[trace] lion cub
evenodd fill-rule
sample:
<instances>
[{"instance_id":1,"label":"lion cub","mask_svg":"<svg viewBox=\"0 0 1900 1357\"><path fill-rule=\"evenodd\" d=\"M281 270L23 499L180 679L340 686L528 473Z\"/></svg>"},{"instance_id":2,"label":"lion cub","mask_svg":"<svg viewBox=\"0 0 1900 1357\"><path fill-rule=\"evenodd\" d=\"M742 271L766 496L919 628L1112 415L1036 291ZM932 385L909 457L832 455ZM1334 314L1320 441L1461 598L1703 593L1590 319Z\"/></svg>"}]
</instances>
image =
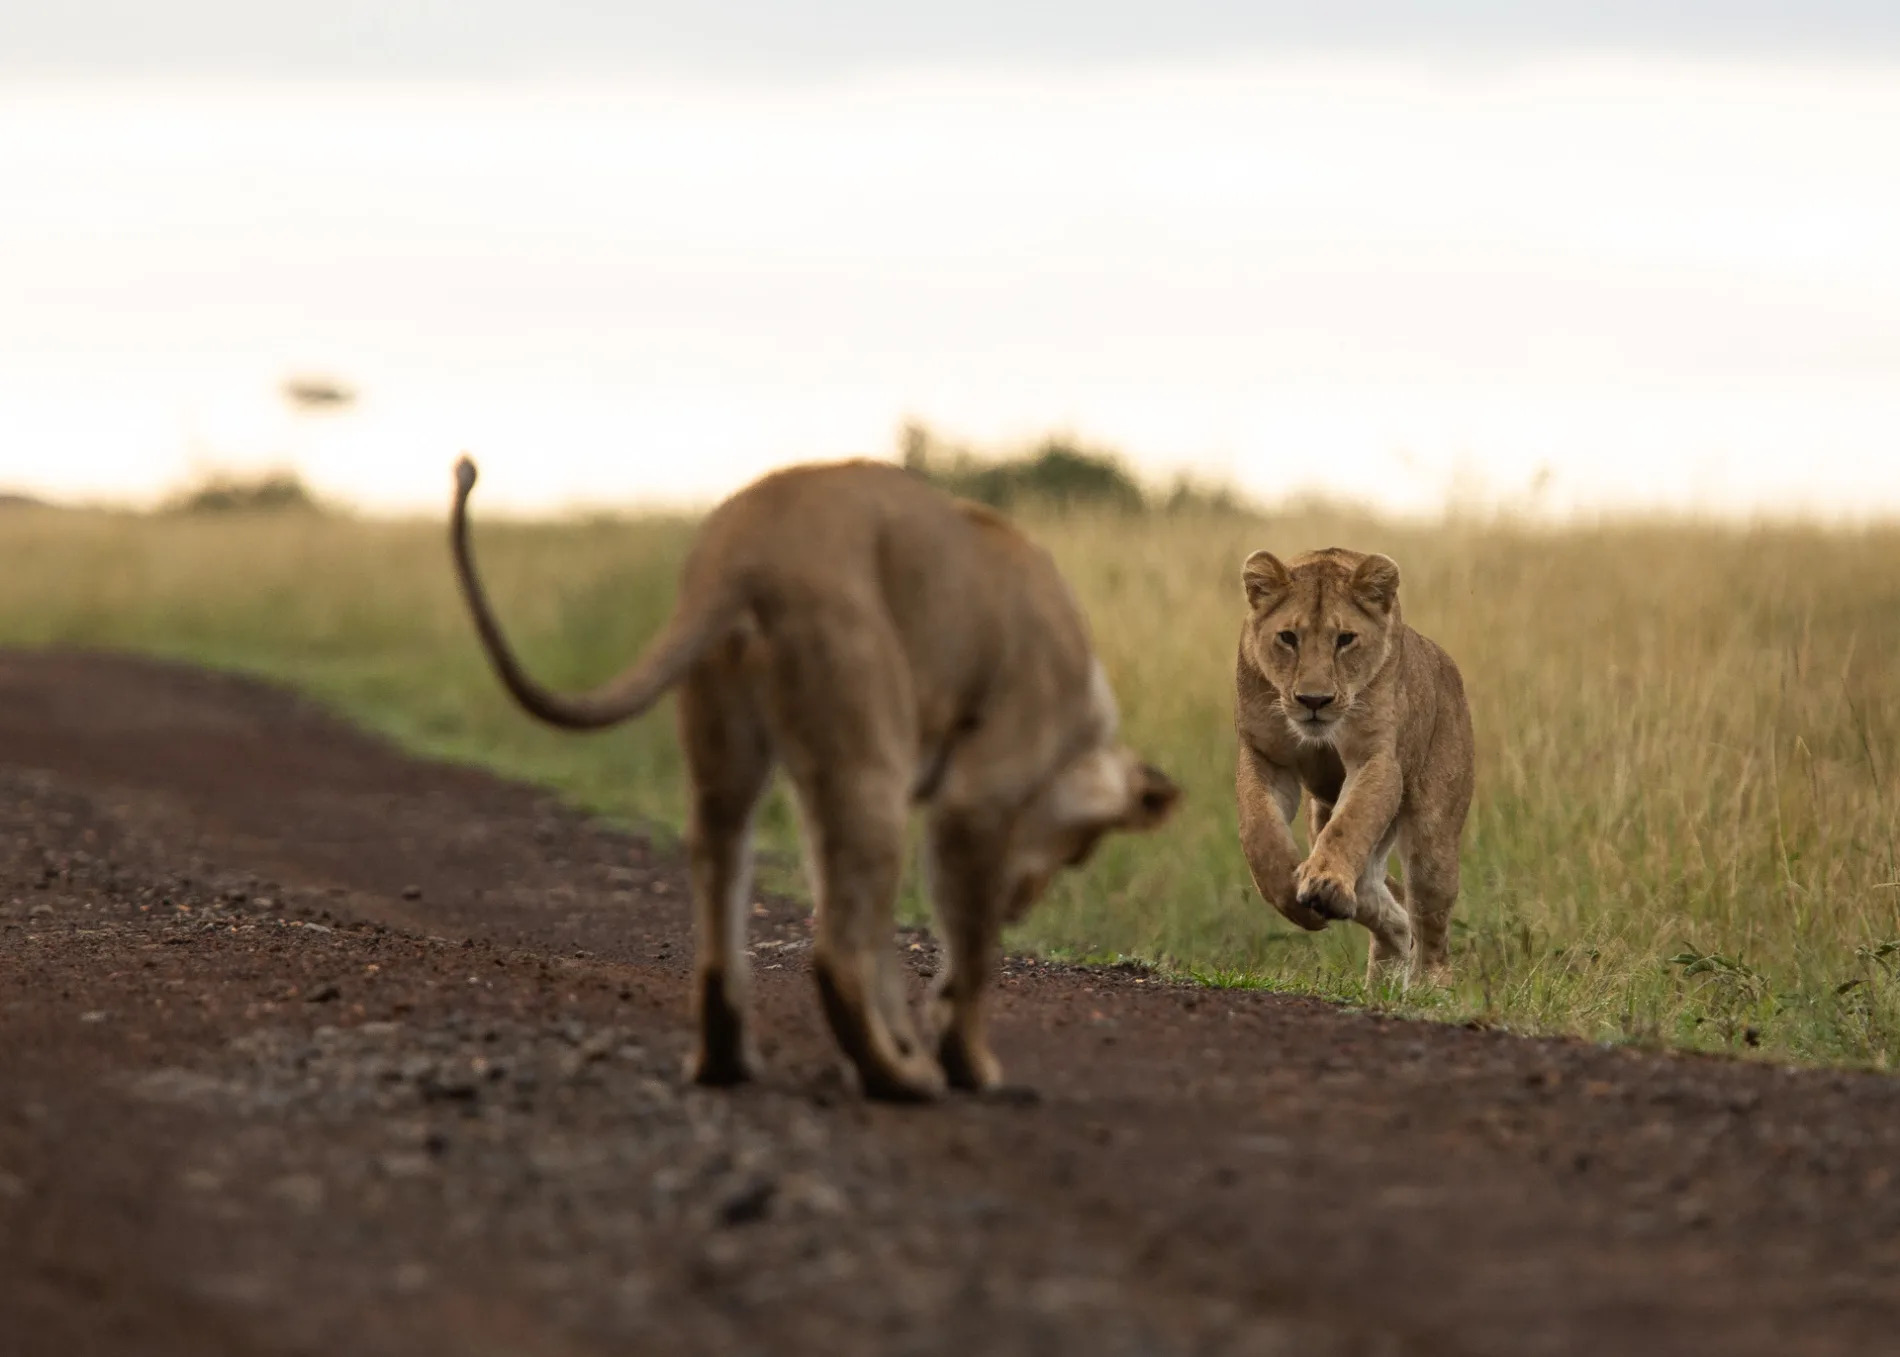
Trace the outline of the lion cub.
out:
<instances>
[{"instance_id":1,"label":"lion cub","mask_svg":"<svg viewBox=\"0 0 1900 1357\"><path fill-rule=\"evenodd\" d=\"M983 994L999 959L1001 928L1027 910L1059 869L1082 862L1106 832L1154 827L1176 804L1177 787L1118 741L1115 701L1073 598L1048 555L987 508L952 499L893 466L861 462L787 468L740 491L709 514L686 561L673 617L621 676L584 695L559 695L527 676L503 636L476 575L468 544L466 505L477 471L466 457L458 465L451 540L460 581L487 655L509 693L533 716L568 729L599 729L642 714L677 685L677 722L691 784L688 844L698 928L696 1080L719 1085L748 1078L755 1062L745 1027L752 818L776 765L784 767L797 797L817 911L812 966L830 1029L870 1096L927 1099L950 1085L984 1089L1002 1080L985 1032ZM930 1046L914 1026L891 936L910 808L927 807L926 866L946 959L929 998Z\"/></svg>"},{"instance_id":2,"label":"lion cub","mask_svg":"<svg viewBox=\"0 0 1900 1357\"><path fill-rule=\"evenodd\" d=\"M1239 741L1237 792L1241 843L1259 892L1290 921L1314 931L1335 919L1353 919L1371 932L1368 983L1408 961L1405 979L1442 981L1448 974L1446 931L1459 889L1459 842L1473 791L1475 744L1459 669L1444 650L1402 622L1397 565L1387 557L1329 548L1282 562L1264 549L1248 556L1241 574L1250 609L1238 648L1236 718ZM1303 787L1311 800L1311 850L1302 862L1290 829ZM1387 876L1387 859L1396 845L1403 867L1403 889Z\"/></svg>"}]
</instances>

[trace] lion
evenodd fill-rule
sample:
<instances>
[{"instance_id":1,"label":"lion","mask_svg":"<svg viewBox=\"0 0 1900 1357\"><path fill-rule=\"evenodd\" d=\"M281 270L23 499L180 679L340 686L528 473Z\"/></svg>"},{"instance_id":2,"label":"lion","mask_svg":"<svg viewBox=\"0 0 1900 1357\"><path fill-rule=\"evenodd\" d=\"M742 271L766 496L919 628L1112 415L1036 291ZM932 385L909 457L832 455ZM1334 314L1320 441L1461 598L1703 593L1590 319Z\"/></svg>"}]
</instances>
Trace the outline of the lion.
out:
<instances>
[{"instance_id":1,"label":"lion","mask_svg":"<svg viewBox=\"0 0 1900 1357\"><path fill-rule=\"evenodd\" d=\"M1107 832L1150 830L1170 815L1180 790L1117 740L1118 708L1076 602L1048 554L987 508L951 498L894 465L861 461L792 467L766 476L723 501L704 522L686 559L673 615L635 663L600 687L580 695L557 694L528 677L505 640L470 559L466 506L477 472L466 456L459 461L450 537L459 580L490 663L513 698L533 716L564 729L595 730L641 715L677 686L677 724L691 783L687 842L697 925L695 1082L722 1086L752 1078L759 1064L748 1032L746 924L749 915L752 817L776 765L783 765L795 793L816 909L813 969L828 1025L868 1097L927 1100L946 1089L993 1090L1004 1078L985 1031L984 992L1000 960L1000 931L1032 906L1059 868L1081 864ZM946 958L924 1002L928 1047L915 1026L891 936L911 806L926 807L924 866Z\"/></svg>"},{"instance_id":2,"label":"lion","mask_svg":"<svg viewBox=\"0 0 1900 1357\"><path fill-rule=\"evenodd\" d=\"M1390 979L1404 963L1403 980L1442 983L1449 975L1446 933L1460 887L1459 845L1474 786L1474 740L1460 671L1444 649L1406 625L1400 616L1398 566L1386 556L1331 548L1281 561L1265 549L1248 556L1241 575L1250 610L1239 641L1236 678L1237 786L1240 838L1256 888L1281 914L1304 929L1319 930L1335 919L1354 920L1370 932L1368 984ZM1290 828L1304 789L1311 800L1311 849L1302 861ZM1386 873L1395 846L1403 867L1403 887Z\"/></svg>"}]
</instances>

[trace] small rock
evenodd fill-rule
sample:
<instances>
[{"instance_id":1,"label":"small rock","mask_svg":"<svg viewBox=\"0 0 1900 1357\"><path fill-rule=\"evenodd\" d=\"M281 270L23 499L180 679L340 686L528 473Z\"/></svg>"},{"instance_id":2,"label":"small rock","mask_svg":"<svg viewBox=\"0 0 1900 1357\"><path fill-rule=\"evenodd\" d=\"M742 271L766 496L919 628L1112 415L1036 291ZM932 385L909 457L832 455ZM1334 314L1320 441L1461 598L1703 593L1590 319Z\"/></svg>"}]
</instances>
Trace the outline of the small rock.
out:
<instances>
[{"instance_id":1,"label":"small rock","mask_svg":"<svg viewBox=\"0 0 1900 1357\"><path fill-rule=\"evenodd\" d=\"M449 1101L474 1102L479 1094L479 1088L474 1078L463 1072L439 1072L421 1082L421 1092L425 1101Z\"/></svg>"},{"instance_id":2,"label":"small rock","mask_svg":"<svg viewBox=\"0 0 1900 1357\"><path fill-rule=\"evenodd\" d=\"M785 1179L779 1194L789 1207L820 1217L835 1217L845 1214L848 1205L842 1193L828 1181L814 1173L795 1173Z\"/></svg>"},{"instance_id":3,"label":"small rock","mask_svg":"<svg viewBox=\"0 0 1900 1357\"><path fill-rule=\"evenodd\" d=\"M424 1176L431 1172L434 1158L426 1152L416 1151L399 1151L384 1154L376 1160L377 1167L384 1176L394 1179L410 1179Z\"/></svg>"},{"instance_id":4,"label":"small rock","mask_svg":"<svg viewBox=\"0 0 1900 1357\"><path fill-rule=\"evenodd\" d=\"M717 1221L721 1226L734 1227L757 1222L765 1217L778 1191L778 1184L773 1179L761 1177L746 1184L725 1198L717 1209Z\"/></svg>"},{"instance_id":5,"label":"small rock","mask_svg":"<svg viewBox=\"0 0 1900 1357\"><path fill-rule=\"evenodd\" d=\"M272 1184L270 1190L271 1195L285 1202L300 1212L306 1213L313 1212L321 1206L324 1196L324 1183L312 1174L293 1174L280 1179Z\"/></svg>"},{"instance_id":6,"label":"small rock","mask_svg":"<svg viewBox=\"0 0 1900 1357\"><path fill-rule=\"evenodd\" d=\"M341 997L341 989L336 983L324 983L313 989L306 997L306 1003L322 1003L334 1001Z\"/></svg>"},{"instance_id":7,"label":"small rock","mask_svg":"<svg viewBox=\"0 0 1900 1357\"><path fill-rule=\"evenodd\" d=\"M79 1022L90 1024L101 1023L108 1019L109 1015L105 1010L93 1010L80 1013Z\"/></svg>"},{"instance_id":8,"label":"small rock","mask_svg":"<svg viewBox=\"0 0 1900 1357\"><path fill-rule=\"evenodd\" d=\"M410 901L421 900L423 892L420 886L411 884L404 887L401 893L403 899Z\"/></svg>"},{"instance_id":9,"label":"small rock","mask_svg":"<svg viewBox=\"0 0 1900 1357\"><path fill-rule=\"evenodd\" d=\"M1234 1147L1245 1152L1268 1155L1283 1155L1291 1153L1294 1147L1292 1142L1284 1137L1268 1134L1249 1134L1235 1137Z\"/></svg>"},{"instance_id":10,"label":"small rock","mask_svg":"<svg viewBox=\"0 0 1900 1357\"><path fill-rule=\"evenodd\" d=\"M415 1262L406 1262L399 1265L392 1271L390 1279L392 1289L399 1294L408 1295L413 1294L427 1287L431 1280L431 1273L426 1264Z\"/></svg>"},{"instance_id":11,"label":"small rock","mask_svg":"<svg viewBox=\"0 0 1900 1357\"><path fill-rule=\"evenodd\" d=\"M200 1284L203 1291L213 1298L246 1306L262 1305L269 1297L272 1289L268 1278L255 1272L208 1275Z\"/></svg>"}]
</instances>

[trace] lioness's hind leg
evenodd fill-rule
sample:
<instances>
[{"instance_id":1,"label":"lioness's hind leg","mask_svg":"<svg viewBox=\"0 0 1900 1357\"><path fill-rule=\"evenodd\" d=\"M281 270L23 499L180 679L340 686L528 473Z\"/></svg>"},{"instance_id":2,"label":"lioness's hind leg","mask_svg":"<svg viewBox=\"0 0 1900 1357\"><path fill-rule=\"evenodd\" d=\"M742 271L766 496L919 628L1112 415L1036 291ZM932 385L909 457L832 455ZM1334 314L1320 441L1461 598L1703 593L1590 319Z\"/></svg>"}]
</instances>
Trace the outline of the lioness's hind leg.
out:
<instances>
[{"instance_id":1,"label":"lioness's hind leg","mask_svg":"<svg viewBox=\"0 0 1900 1357\"><path fill-rule=\"evenodd\" d=\"M1000 944L1000 916L1007 901L1000 899L1003 844L999 833L987 833L962 818L940 813L931 818L927 856L930 894L944 948L943 964L929 991L930 1027L936 1037L939 1058L949 1082L956 1087L979 1091L995 1088L1002 1083L1002 1069L988 1043L983 997L996 967Z\"/></svg>"},{"instance_id":2,"label":"lioness's hind leg","mask_svg":"<svg viewBox=\"0 0 1900 1357\"><path fill-rule=\"evenodd\" d=\"M869 1096L898 1099L931 1098L943 1090L942 1070L917 1039L893 951L894 914L916 761L917 733L909 660L880 610L853 596L806 597L771 628L771 709L778 748L797 793L817 911L812 967L830 1028Z\"/></svg>"},{"instance_id":3,"label":"lioness's hind leg","mask_svg":"<svg viewBox=\"0 0 1900 1357\"><path fill-rule=\"evenodd\" d=\"M688 1072L697 1083L717 1085L739 1083L754 1074L757 1062L746 1030L749 969L745 946L745 929L750 896L752 820L774 763L769 735L747 689L737 656L716 654L700 664L681 687L677 720L693 786L687 839L697 924L695 1003L699 1041Z\"/></svg>"},{"instance_id":4,"label":"lioness's hind leg","mask_svg":"<svg viewBox=\"0 0 1900 1357\"><path fill-rule=\"evenodd\" d=\"M883 789L885 795L850 796L802 786L800 790L807 826L818 912L813 967L827 1021L843 1052L856 1068L867 1096L909 1101L936 1096L945 1085L941 1069L917 1039L902 993L892 948L895 897L901 879L906 785L899 778Z\"/></svg>"}]
</instances>

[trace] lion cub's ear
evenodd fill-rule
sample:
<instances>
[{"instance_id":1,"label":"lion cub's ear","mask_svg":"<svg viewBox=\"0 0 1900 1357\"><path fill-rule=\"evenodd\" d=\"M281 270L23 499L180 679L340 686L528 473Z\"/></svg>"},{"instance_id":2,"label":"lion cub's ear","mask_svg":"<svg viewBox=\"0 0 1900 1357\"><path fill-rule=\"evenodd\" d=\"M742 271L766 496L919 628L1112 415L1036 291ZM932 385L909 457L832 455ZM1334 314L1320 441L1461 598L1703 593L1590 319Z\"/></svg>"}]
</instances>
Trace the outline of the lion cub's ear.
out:
<instances>
[{"instance_id":1,"label":"lion cub's ear","mask_svg":"<svg viewBox=\"0 0 1900 1357\"><path fill-rule=\"evenodd\" d=\"M1291 588L1290 574L1279 559L1265 549L1251 554L1245 561L1242 574L1243 584L1251 607L1258 610L1274 601Z\"/></svg>"},{"instance_id":2,"label":"lion cub's ear","mask_svg":"<svg viewBox=\"0 0 1900 1357\"><path fill-rule=\"evenodd\" d=\"M1349 585L1358 600L1379 612L1389 612L1397 599L1400 578L1399 569L1395 562L1383 555L1373 554L1368 556L1355 568Z\"/></svg>"}]
</instances>

